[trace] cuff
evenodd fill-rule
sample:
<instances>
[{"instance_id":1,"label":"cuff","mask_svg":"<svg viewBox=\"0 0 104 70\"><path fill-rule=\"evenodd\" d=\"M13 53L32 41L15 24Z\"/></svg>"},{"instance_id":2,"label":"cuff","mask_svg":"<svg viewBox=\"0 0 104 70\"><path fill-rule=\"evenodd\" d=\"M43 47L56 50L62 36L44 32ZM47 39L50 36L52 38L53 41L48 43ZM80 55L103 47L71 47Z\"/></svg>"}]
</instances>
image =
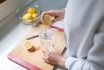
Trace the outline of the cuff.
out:
<instances>
[{"instance_id":1,"label":"cuff","mask_svg":"<svg viewBox=\"0 0 104 70\"><path fill-rule=\"evenodd\" d=\"M78 58L71 57L67 57L69 58L66 58L65 62L65 66L68 70L71 66L72 67L73 64L77 61L78 61Z\"/></svg>"}]
</instances>

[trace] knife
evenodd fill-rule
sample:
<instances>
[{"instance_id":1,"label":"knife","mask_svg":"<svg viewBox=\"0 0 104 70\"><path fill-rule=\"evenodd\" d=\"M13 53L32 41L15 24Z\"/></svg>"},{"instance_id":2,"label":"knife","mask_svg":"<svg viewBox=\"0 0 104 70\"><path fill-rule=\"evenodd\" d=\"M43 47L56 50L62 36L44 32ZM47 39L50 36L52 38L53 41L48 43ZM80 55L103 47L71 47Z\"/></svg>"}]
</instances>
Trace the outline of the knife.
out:
<instances>
[{"instance_id":1,"label":"knife","mask_svg":"<svg viewBox=\"0 0 104 70\"><path fill-rule=\"evenodd\" d=\"M39 35L35 35L35 36L28 37L27 40L28 40L39 37Z\"/></svg>"}]
</instances>

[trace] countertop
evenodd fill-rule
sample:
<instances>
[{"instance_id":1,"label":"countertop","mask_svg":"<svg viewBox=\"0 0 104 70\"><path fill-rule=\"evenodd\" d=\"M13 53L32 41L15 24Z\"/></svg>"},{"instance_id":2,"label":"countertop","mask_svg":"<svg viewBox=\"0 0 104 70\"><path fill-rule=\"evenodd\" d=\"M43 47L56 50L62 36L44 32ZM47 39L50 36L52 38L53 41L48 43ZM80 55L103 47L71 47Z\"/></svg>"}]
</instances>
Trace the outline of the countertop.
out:
<instances>
[{"instance_id":1,"label":"countertop","mask_svg":"<svg viewBox=\"0 0 104 70\"><path fill-rule=\"evenodd\" d=\"M32 26L31 25L27 25L23 24L19 21L15 19L13 19L13 21L8 24L8 25L3 28L6 28L2 30L0 34L0 46L1 44L0 51L0 70L28 70L23 67L11 61L7 58L8 53L12 50L19 41L30 31Z\"/></svg>"}]
</instances>

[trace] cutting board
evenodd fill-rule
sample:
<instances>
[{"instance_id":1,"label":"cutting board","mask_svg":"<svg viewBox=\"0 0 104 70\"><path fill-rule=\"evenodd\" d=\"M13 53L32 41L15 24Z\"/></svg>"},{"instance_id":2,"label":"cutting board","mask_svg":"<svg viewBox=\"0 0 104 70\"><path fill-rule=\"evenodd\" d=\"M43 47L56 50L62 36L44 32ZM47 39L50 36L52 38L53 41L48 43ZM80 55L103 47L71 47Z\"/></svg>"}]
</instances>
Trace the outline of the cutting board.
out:
<instances>
[{"instance_id":1,"label":"cutting board","mask_svg":"<svg viewBox=\"0 0 104 70\"><path fill-rule=\"evenodd\" d=\"M34 35L37 35L39 31L39 29L44 29L44 26L42 25L39 26L34 28L27 34L29 35L25 35L27 36L23 38L16 46L8 55L8 58L13 61L30 70L53 70L54 66L50 64L44 62L44 60L42 58L42 50L41 50L43 47L40 41L40 38L38 37L30 40L33 44L34 46L38 48L37 50L33 52L29 52L26 48L25 46L26 38L30 37ZM52 40L52 42L55 48L55 50L61 54L65 47L64 34L64 32L59 30L60 31L56 30L55 30L53 34L54 36Z\"/></svg>"}]
</instances>

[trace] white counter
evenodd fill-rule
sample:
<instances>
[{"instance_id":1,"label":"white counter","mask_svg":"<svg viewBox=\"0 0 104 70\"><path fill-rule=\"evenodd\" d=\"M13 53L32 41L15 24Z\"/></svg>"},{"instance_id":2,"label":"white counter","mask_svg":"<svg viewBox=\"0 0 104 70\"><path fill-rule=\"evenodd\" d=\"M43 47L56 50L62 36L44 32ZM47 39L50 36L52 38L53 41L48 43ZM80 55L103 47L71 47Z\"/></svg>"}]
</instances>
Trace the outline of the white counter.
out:
<instances>
[{"instance_id":1,"label":"white counter","mask_svg":"<svg viewBox=\"0 0 104 70\"><path fill-rule=\"evenodd\" d=\"M10 24L8 25L3 28L3 30L1 30L0 35L0 46L1 44L0 49L0 70L27 70L21 66L20 66L15 63L11 61L7 58L8 53L12 50L19 41L30 31L31 27L29 24L28 26L26 25L21 23L15 19L13 19L12 23L8 22Z\"/></svg>"}]
</instances>

